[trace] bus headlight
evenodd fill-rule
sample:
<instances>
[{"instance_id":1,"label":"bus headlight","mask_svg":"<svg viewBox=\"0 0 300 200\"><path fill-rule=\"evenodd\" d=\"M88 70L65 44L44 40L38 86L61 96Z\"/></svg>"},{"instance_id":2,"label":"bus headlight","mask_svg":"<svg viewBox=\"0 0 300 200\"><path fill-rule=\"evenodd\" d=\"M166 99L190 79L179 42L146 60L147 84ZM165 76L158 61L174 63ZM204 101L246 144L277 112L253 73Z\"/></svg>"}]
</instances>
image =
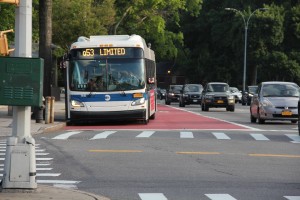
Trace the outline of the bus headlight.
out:
<instances>
[{"instance_id":1,"label":"bus headlight","mask_svg":"<svg viewBox=\"0 0 300 200\"><path fill-rule=\"evenodd\" d=\"M76 100L71 100L71 106L76 107L84 107L84 104L83 103Z\"/></svg>"},{"instance_id":2,"label":"bus headlight","mask_svg":"<svg viewBox=\"0 0 300 200\"><path fill-rule=\"evenodd\" d=\"M141 105L145 103L145 98L141 98L136 100L135 100L130 104L133 106Z\"/></svg>"}]
</instances>

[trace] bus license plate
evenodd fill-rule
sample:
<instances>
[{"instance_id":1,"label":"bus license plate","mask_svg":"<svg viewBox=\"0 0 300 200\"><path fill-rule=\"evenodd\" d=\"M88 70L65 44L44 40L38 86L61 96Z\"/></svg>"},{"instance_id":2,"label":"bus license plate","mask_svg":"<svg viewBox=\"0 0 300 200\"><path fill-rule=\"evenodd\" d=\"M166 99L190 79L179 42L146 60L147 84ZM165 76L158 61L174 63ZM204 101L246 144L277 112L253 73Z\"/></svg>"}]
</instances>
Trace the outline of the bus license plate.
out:
<instances>
[{"instance_id":1,"label":"bus license plate","mask_svg":"<svg viewBox=\"0 0 300 200\"><path fill-rule=\"evenodd\" d=\"M218 100L217 103L221 103L220 104L225 102L222 100Z\"/></svg>"},{"instance_id":2,"label":"bus license plate","mask_svg":"<svg viewBox=\"0 0 300 200\"><path fill-rule=\"evenodd\" d=\"M282 116L291 116L292 114L292 112L290 111L282 111Z\"/></svg>"}]
</instances>

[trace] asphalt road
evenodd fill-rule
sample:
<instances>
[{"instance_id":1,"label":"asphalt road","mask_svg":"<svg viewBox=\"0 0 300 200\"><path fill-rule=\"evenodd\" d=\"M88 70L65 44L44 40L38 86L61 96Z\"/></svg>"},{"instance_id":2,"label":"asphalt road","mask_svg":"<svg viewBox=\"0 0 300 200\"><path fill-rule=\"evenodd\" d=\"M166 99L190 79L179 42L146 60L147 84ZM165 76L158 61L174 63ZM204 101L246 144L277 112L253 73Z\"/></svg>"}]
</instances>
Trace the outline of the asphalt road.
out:
<instances>
[{"instance_id":1,"label":"asphalt road","mask_svg":"<svg viewBox=\"0 0 300 200\"><path fill-rule=\"evenodd\" d=\"M189 123L201 123L193 112L202 117L208 116L211 121L205 121L205 123L218 124L215 128L195 129L171 129L173 128L142 129L140 124L131 124L127 126L123 124L111 127L100 125L94 125L71 127L58 132L35 136L39 150L45 154L36 155L40 159L39 163L46 166L40 166L40 173L37 177L38 181L60 187L65 187L82 190L106 196L114 200L255 200L300 200L300 194L300 139L298 135L297 125L289 122L268 122L263 125L250 123L249 107L237 104L235 112L227 112L223 109L212 109L208 112L202 112L200 106L194 105L180 109L187 110L192 117L185 117L185 119L196 120ZM170 123L170 118L174 118L174 114L179 115L178 104L172 104L177 110L167 112L167 116L155 120L166 120L166 123ZM227 129L227 123L242 128L232 129Z\"/></svg>"}]
</instances>

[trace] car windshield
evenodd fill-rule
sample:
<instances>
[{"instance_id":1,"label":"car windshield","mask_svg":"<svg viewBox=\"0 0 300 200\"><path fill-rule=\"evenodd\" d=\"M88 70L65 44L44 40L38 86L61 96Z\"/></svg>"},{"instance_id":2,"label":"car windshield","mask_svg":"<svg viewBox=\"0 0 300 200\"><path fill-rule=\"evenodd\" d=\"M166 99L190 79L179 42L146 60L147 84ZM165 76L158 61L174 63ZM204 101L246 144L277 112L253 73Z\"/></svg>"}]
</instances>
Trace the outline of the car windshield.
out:
<instances>
[{"instance_id":1,"label":"car windshield","mask_svg":"<svg viewBox=\"0 0 300 200\"><path fill-rule=\"evenodd\" d=\"M257 88L259 87L249 87L248 89L250 94L251 92L252 94L257 93Z\"/></svg>"},{"instance_id":2,"label":"car windshield","mask_svg":"<svg viewBox=\"0 0 300 200\"><path fill-rule=\"evenodd\" d=\"M265 97L299 97L299 88L297 85L291 84L266 84L268 85L264 85L262 89L262 95Z\"/></svg>"},{"instance_id":3,"label":"car windshield","mask_svg":"<svg viewBox=\"0 0 300 200\"><path fill-rule=\"evenodd\" d=\"M186 91L193 92L200 92L200 86L196 85L190 85L186 87Z\"/></svg>"},{"instance_id":4,"label":"car windshield","mask_svg":"<svg viewBox=\"0 0 300 200\"><path fill-rule=\"evenodd\" d=\"M173 91L180 91L182 88L182 86L178 85L173 85L175 86L172 86L169 88Z\"/></svg>"},{"instance_id":5,"label":"car windshield","mask_svg":"<svg viewBox=\"0 0 300 200\"><path fill-rule=\"evenodd\" d=\"M229 86L224 84L210 84L208 89L210 90L208 91L215 92L225 92L229 91Z\"/></svg>"}]
</instances>

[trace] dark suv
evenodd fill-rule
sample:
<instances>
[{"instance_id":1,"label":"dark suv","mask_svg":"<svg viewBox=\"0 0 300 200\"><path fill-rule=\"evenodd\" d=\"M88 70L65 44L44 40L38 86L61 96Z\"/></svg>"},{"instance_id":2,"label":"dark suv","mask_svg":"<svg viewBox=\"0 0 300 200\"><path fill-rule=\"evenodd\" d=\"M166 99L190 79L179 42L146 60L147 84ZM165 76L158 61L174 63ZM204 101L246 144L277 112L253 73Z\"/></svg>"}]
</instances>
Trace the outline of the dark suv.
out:
<instances>
[{"instance_id":1,"label":"dark suv","mask_svg":"<svg viewBox=\"0 0 300 200\"><path fill-rule=\"evenodd\" d=\"M183 85L170 85L168 90L167 91L165 99L165 103L166 105L170 105L172 101L173 102L178 102L179 100L180 92L182 89Z\"/></svg>"},{"instance_id":2,"label":"dark suv","mask_svg":"<svg viewBox=\"0 0 300 200\"><path fill-rule=\"evenodd\" d=\"M203 91L202 94L202 98L201 105L202 111L209 111L210 106L211 107L220 107L224 108L228 111L234 112L235 108L235 97L231 94L228 83L218 82L210 82L205 86Z\"/></svg>"},{"instance_id":3,"label":"dark suv","mask_svg":"<svg viewBox=\"0 0 300 200\"><path fill-rule=\"evenodd\" d=\"M201 104L201 94L203 90L203 86L200 84L184 84L180 94L179 101L179 106L181 107L185 107L185 105L194 104Z\"/></svg>"}]
</instances>

